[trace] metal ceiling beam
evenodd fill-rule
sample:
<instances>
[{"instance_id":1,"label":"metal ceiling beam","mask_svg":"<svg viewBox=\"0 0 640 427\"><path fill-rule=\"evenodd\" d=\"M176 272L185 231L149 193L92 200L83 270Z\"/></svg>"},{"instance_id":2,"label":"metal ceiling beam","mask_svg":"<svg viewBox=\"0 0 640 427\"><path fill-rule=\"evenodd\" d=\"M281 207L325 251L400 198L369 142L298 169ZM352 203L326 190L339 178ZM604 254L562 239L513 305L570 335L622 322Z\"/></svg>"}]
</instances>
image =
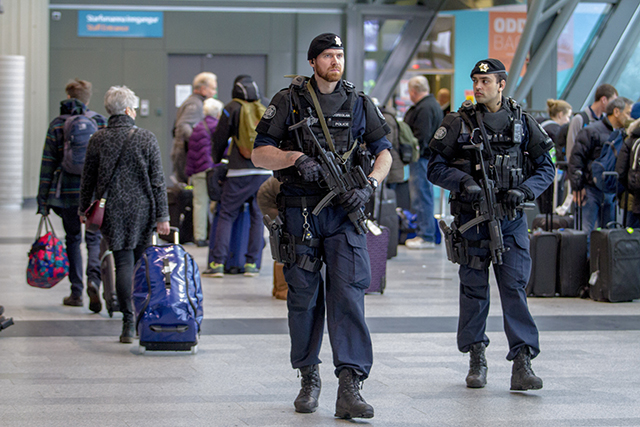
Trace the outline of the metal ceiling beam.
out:
<instances>
[{"instance_id":1,"label":"metal ceiling beam","mask_svg":"<svg viewBox=\"0 0 640 427\"><path fill-rule=\"evenodd\" d=\"M533 86L549 56L552 52L556 52L557 40L565 27L579 1L580 0L570 0L565 2L564 6L554 19L551 25L540 44L530 58L526 73L512 93L513 98L517 100L521 100L525 98ZM536 27L543 21L539 21L535 23ZM529 46L528 52L532 48ZM514 77L513 81L517 81Z\"/></svg>"},{"instance_id":2,"label":"metal ceiling beam","mask_svg":"<svg viewBox=\"0 0 640 427\"><path fill-rule=\"evenodd\" d=\"M507 82L504 92L505 96L513 96L518 82L521 71L531 47L537 26L540 22L540 18L544 10L544 6L547 0L530 0L527 12L527 17L525 27L521 36L509 70Z\"/></svg>"},{"instance_id":3,"label":"metal ceiling beam","mask_svg":"<svg viewBox=\"0 0 640 427\"><path fill-rule=\"evenodd\" d=\"M573 106L575 111L585 107L592 99L598 85L613 81L615 70L614 66L625 61L622 55L625 46L633 40L633 36L640 24L640 14L637 0L620 0L613 7L599 34L595 38L591 48L581 63L573 78L566 88L563 98Z\"/></svg>"},{"instance_id":4,"label":"metal ceiling beam","mask_svg":"<svg viewBox=\"0 0 640 427\"><path fill-rule=\"evenodd\" d=\"M409 64L423 39L431 30L436 20L438 12L444 3L444 1L439 1L429 9L422 7L420 8L422 13L418 15L405 15L402 19L408 19L407 25L403 31L397 44L393 49L378 76L376 82L369 95L378 99L382 105L388 101ZM361 52L362 56L360 60L364 63L364 52Z\"/></svg>"}]
</instances>

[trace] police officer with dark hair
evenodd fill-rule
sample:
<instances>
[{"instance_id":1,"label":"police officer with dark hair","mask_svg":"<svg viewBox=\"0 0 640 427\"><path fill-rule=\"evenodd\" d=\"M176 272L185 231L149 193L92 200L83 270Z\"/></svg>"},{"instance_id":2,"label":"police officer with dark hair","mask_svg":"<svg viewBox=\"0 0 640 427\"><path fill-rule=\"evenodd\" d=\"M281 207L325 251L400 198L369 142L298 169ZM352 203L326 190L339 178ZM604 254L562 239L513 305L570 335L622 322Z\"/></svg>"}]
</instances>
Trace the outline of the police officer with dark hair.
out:
<instances>
[{"instance_id":1,"label":"police officer with dark hair","mask_svg":"<svg viewBox=\"0 0 640 427\"><path fill-rule=\"evenodd\" d=\"M310 413L317 409L321 385L318 366L326 312L329 336L333 352L334 371L339 380L335 416L342 418L373 418L373 407L365 402L359 392L360 383L368 377L372 364L372 345L364 314L364 294L370 283L370 262L367 250L362 208L380 182L387 176L392 160L390 152L391 144L386 137L389 129L380 112L366 95L357 92L352 84L342 78L344 63L344 48L341 37L325 32L311 42L307 57L314 73L311 78L299 76L293 79L291 86L275 95L258 125L252 160L256 166L274 170L282 185L278 200L279 215L276 223L284 224L274 234L280 241L271 248L285 264L284 271L289 288L287 301L291 344L291 360L293 368L301 371L301 389L294 403L297 412ZM326 157L334 157L340 174L349 185L336 186L332 175L327 174ZM319 213L316 208L331 193L337 194ZM320 273L323 262L326 266L326 284Z\"/></svg>"},{"instance_id":2,"label":"police officer with dark hair","mask_svg":"<svg viewBox=\"0 0 640 427\"><path fill-rule=\"evenodd\" d=\"M476 104L466 100L459 110L446 116L430 143L432 152L428 177L431 182L451 191L451 210L455 219L451 229L465 230L457 234L458 241L447 242L448 253L451 246L457 250L448 255L452 261L460 263L460 307L457 340L460 352L470 352L470 367L466 382L469 388L481 388L486 385L487 365L484 351L490 340L485 333L489 305L489 265L494 262L494 271L500 294L505 329L510 349L506 359L513 361L511 384L511 390L542 389L542 380L533 373L530 361L539 354L538 330L528 308L525 288L529 278L531 266L526 216L518 207L524 202L532 201L548 187L554 178L554 168L548 151L553 145L549 137L529 114L522 113L520 107L513 99L502 96L507 76L504 65L496 59L487 59L477 63L471 73ZM478 207L487 198L495 201L489 208L495 214L493 223L478 219ZM499 254L494 253L494 240L500 239ZM494 189L489 192L485 189L492 185ZM479 224L468 223L475 219ZM467 228L464 224L474 224Z\"/></svg>"}]
</instances>

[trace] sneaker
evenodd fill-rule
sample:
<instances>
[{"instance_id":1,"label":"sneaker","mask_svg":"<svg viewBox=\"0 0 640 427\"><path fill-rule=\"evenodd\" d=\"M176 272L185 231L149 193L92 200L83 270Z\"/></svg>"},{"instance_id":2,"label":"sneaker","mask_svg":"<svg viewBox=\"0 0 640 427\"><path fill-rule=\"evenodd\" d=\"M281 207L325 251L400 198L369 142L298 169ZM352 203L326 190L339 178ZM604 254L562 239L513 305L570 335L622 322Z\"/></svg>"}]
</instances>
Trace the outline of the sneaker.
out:
<instances>
[{"instance_id":1,"label":"sneaker","mask_svg":"<svg viewBox=\"0 0 640 427\"><path fill-rule=\"evenodd\" d=\"M102 305L99 294L99 286L93 282L89 281L87 285L87 292L90 301L89 305L89 309L95 313L99 313L102 309Z\"/></svg>"},{"instance_id":2,"label":"sneaker","mask_svg":"<svg viewBox=\"0 0 640 427\"><path fill-rule=\"evenodd\" d=\"M435 243L424 240L422 237L417 237L410 239L405 242L405 246L409 249L434 249L435 247Z\"/></svg>"},{"instance_id":3,"label":"sneaker","mask_svg":"<svg viewBox=\"0 0 640 427\"><path fill-rule=\"evenodd\" d=\"M220 278L224 277L224 264L214 263L216 262L212 262L209 264L209 268L202 273L203 276L206 276Z\"/></svg>"},{"instance_id":4,"label":"sneaker","mask_svg":"<svg viewBox=\"0 0 640 427\"><path fill-rule=\"evenodd\" d=\"M68 296L63 299L63 305L68 306L78 307L82 307L83 305L83 301L82 296L76 296L72 294L72 295Z\"/></svg>"},{"instance_id":5,"label":"sneaker","mask_svg":"<svg viewBox=\"0 0 640 427\"><path fill-rule=\"evenodd\" d=\"M259 274L259 267L258 269L255 263L245 263L244 268L244 276L253 277L258 276Z\"/></svg>"}]
</instances>

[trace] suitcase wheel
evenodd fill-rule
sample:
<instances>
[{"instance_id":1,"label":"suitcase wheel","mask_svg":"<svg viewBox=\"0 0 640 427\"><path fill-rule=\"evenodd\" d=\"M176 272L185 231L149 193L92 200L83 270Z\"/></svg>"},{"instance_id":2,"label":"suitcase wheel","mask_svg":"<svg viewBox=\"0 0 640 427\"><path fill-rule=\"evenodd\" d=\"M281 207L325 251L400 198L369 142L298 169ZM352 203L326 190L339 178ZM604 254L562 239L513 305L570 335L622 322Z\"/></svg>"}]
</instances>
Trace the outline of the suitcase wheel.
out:
<instances>
[{"instance_id":1,"label":"suitcase wheel","mask_svg":"<svg viewBox=\"0 0 640 427\"><path fill-rule=\"evenodd\" d=\"M199 346L195 345L191 347L191 354L195 355L195 353L196 355L198 351L198 347Z\"/></svg>"},{"instance_id":2,"label":"suitcase wheel","mask_svg":"<svg viewBox=\"0 0 640 427\"><path fill-rule=\"evenodd\" d=\"M138 354L143 355L145 353L146 349L146 347L142 345L139 345L138 348Z\"/></svg>"}]
</instances>

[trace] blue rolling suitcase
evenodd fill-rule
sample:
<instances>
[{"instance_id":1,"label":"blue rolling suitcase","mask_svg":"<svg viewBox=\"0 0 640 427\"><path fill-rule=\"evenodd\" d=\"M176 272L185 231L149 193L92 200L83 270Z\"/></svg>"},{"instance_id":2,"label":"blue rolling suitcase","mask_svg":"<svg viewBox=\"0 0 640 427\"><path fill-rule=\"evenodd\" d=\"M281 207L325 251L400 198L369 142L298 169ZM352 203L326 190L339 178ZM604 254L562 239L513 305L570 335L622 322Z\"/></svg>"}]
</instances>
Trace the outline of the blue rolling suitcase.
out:
<instances>
[{"instance_id":1,"label":"blue rolling suitcase","mask_svg":"<svg viewBox=\"0 0 640 427\"><path fill-rule=\"evenodd\" d=\"M179 244L168 244L166 245L154 245L147 248L135 266L132 297L136 316L136 329L139 336L140 352L148 351L190 351L196 354L200 327L203 317L203 295L198 266L190 254Z\"/></svg>"},{"instance_id":2,"label":"blue rolling suitcase","mask_svg":"<svg viewBox=\"0 0 640 427\"><path fill-rule=\"evenodd\" d=\"M234 222L232 227L231 238L229 244L229 250L227 258L225 262L225 274L244 274L245 258L248 246L250 229L250 215L249 204L245 203L240 213ZM210 246L215 242L215 238L218 221L218 210L216 209L210 232ZM256 260L256 266L259 270L261 266L261 255ZM213 263L212 252L210 249L209 254L208 264ZM261 246L264 247L264 237L261 233Z\"/></svg>"}]
</instances>

